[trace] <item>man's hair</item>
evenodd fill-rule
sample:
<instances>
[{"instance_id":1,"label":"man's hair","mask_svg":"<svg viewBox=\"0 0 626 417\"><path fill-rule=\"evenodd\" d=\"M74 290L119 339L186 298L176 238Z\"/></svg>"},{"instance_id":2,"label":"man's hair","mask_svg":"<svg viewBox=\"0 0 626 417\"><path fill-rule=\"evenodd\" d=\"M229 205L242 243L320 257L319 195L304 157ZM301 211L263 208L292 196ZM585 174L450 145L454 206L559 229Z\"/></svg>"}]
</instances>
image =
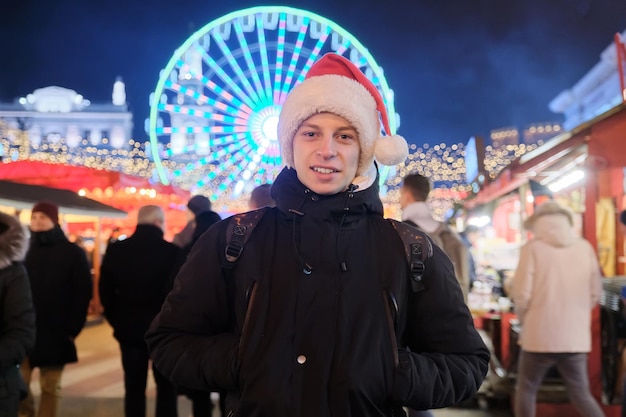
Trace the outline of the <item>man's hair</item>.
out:
<instances>
[{"instance_id":1,"label":"man's hair","mask_svg":"<svg viewBox=\"0 0 626 417\"><path fill-rule=\"evenodd\" d=\"M270 207L274 207L275 203L270 194L271 184L261 184L252 190L249 202L249 205L251 209L261 208L266 206Z\"/></svg>"},{"instance_id":2,"label":"man's hair","mask_svg":"<svg viewBox=\"0 0 626 417\"><path fill-rule=\"evenodd\" d=\"M417 173L415 173L406 175L403 180L402 185L406 190L410 192L415 201L424 202L426 201L431 190L432 185L430 179Z\"/></svg>"},{"instance_id":3,"label":"man's hair","mask_svg":"<svg viewBox=\"0 0 626 417\"><path fill-rule=\"evenodd\" d=\"M160 206L152 205L147 205L141 207L138 212L137 219L137 224L154 224L157 222L164 223L165 219L165 215L163 210Z\"/></svg>"}]
</instances>

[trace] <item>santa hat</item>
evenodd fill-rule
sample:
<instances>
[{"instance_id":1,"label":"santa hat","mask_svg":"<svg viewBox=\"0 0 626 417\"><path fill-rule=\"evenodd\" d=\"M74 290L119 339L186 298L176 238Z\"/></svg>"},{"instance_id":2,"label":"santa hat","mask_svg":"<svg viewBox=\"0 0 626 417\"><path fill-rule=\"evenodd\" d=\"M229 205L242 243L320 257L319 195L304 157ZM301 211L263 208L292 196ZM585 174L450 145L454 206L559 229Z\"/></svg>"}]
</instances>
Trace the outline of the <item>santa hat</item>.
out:
<instances>
[{"instance_id":1,"label":"santa hat","mask_svg":"<svg viewBox=\"0 0 626 417\"><path fill-rule=\"evenodd\" d=\"M31 213L40 212L44 214L49 218L50 218L55 225L59 225L59 210L58 205L48 201L40 201L35 204L31 210Z\"/></svg>"},{"instance_id":2,"label":"santa hat","mask_svg":"<svg viewBox=\"0 0 626 417\"><path fill-rule=\"evenodd\" d=\"M292 89L282 107L278 125L278 137L285 166L294 167L293 142L296 131L305 120L316 114L326 112L333 113L346 119L358 131L360 146L360 158L356 176L366 175L372 168L374 158L380 164L392 166L403 162L408 155L408 146L406 140L398 135L392 135L389 124L389 120L383 99L375 86L351 61L334 53L328 53L318 60L309 70L304 81ZM381 120L386 136L381 135Z\"/></svg>"}]
</instances>

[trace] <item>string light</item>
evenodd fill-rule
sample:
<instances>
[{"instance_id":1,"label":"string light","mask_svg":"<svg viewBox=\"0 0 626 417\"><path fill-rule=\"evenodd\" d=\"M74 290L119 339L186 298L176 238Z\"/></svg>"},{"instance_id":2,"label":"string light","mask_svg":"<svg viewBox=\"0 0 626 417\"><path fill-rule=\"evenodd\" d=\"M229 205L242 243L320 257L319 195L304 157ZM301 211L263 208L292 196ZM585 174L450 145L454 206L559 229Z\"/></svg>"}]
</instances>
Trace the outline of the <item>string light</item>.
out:
<instances>
[{"instance_id":1,"label":"string light","mask_svg":"<svg viewBox=\"0 0 626 417\"><path fill-rule=\"evenodd\" d=\"M13 128L0 119L0 145L6 162L21 160L31 160L67 164L105 170L117 171L151 180L156 178L154 163L149 156L150 143L130 139L126 148L118 149L88 145L83 139L81 147L69 147L64 137L54 143L28 143L28 132ZM388 215L399 218L399 188L403 177L410 173L418 173L431 179L435 185L430 201L435 217L444 221L447 213L471 194L471 186L465 183L464 143L446 144L436 144L410 145L409 156L404 164L398 165L384 182L382 199ZM224 155L224 160L219 168L213 163L199 164L200 157L188 153L185 157L162 161L165 168L170 172L179 172L185 175L173 175L172 184L193 194L200 193L213 197L226 178L235 179L242 175L242 165L235 154ZM485 150L485 169L489 179L494 179L500 171L521 155L534 149L537 145L518 144L499 147L487 146ZM241 194L237 196L221 195L212 199L214 208L219 211L233 213L247 210L247 195ZM278 172L258 173L262 181L270 182ZM155 190L143 190L142 194L158 199ZM91 193L85 191L88 198Z\"/></svg>"}]
</instances>

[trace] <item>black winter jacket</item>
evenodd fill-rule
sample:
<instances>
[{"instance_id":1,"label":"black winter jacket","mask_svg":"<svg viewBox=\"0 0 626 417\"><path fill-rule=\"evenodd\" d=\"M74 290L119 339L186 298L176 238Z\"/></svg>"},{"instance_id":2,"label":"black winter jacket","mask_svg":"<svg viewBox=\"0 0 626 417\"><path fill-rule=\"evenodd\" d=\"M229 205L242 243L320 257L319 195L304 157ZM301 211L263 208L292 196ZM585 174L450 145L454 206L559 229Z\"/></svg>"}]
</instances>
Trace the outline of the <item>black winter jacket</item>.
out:
<instances>
[{"instance_id":1,"label":"black winter jacket","mask_svg":"<svg viewBox=\"0 0 626 417\"><path fill-rule=\"evenodd\" d=\"M29 356L29 361L32 367L47 366L57 366L78 361L74 340L84 327L93 290L91 273L86 254L84 250L67 239L60 227L56 227L46 232L31 232L30 246L25 261L30 281L36 314L36 327L37 335L34 349Z\"/></svg>"},{"instance_id":2,"label":"black winter jacket","mask_svg":"<svg viewBox=\"0 0 626 417\"><path fill-rule=\"evenodd\" d=\"M356 193L348 191L329 196L317 195L300 184L293 169L285 169L277 178L271 190L278 207L267 210L244 249L231 278L223 268L227 221L221 221L204 234L192 251L162 309L146 336L156 366L176 383L200 389L220 389L229 391L226 408L238 417L318 417L395 416L401 404L418 410L448 406L473 396L485 376L490 355L474 327L449 259L435 246L433 256L426 261L425 290L413 294L403 244L389 221L383 219L377 185Z\"/></svg>"},{"instance_id":3,"label":"black winter jacket","mask_svg":"<svg viewBox=\"0 0 626 417\"><path fill-rule=\"evenodd\" d=\"M17 406L19 401L21 378L18 367L33 347L35 342L35 313L27 273L22 263L28 247L28 241L25 229L16 218L0 212L0 269L0 417L17 415Z\"/></svg>"},{"instance_id":4,"label":"black winter jacket","mask_svg":"<svg viewBox=\"0 0 626 417\"><path fill-rule=\"evenodd\" d=\"M110 244L102 261L99 285L99 293L105 316L113 328L115 338L121 342L145 345L144 336L152 320L160 310L167 293L171 290L173 280L181 261L181 249L163 239L163 232L158 226L147 224L139 224L132 236L127 239Z\"/></svg>"}]
</instances>

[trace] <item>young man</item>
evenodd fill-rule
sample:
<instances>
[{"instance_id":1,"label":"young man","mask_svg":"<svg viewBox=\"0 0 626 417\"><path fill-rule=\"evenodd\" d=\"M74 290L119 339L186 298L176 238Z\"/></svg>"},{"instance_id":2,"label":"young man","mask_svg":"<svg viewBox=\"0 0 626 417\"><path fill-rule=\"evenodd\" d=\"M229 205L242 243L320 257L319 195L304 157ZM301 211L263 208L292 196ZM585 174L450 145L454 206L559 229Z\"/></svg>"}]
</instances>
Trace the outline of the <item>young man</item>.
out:
<instances>
[{"instance_id":1,"label":"young man","mask_svg":"<svg viewBox=\"0 0 626 417\"><path fill-rule=\"evenodd\" d=\"M110 244L102 261L99 285L99 291L105 317L114 330L114 336L119 343L124 374L125 397L124 408L126 417L146 417L146 389L149 361L148 349L144 340L144 335L152 320L159 311L167 294L172 287L172 281L180 265L181 249L163 239L164 232L165 214L160 206L148 205L140 208L137 215L137 224L135 232L127 239ZM177 417L177 388L157 370L153 369L153 374L156 385L156 415L160 417Z\"/></svg>"},{"instance_id":2,"label":"young man","mask_svg":"<svg viewBox=\"0 0 626 417\"><path fill-rule=\"evenodd\" d=\"M469 250L464 243L459 234L443 223L434 219L427 201L432 187L429 179L419 174L410 174L404 177L400 191L400 204L402 211L402 220L415 226L429 235L438 246L442 249L452 262L455 274L463 292L464 297L466 301L470 286L469 261Z\"/></svg>"},{"instance_id":3,"label":"young man","mask_svg":"<svg viewBox=\"0 0 626 417\"><path fill-rule=\"evenodd\" d=\"M153 359L160 370L177 383L201 389L227 390L226 411L236 416L311 417L401 416L404 404L419 409L450 406L474 395L487 370L489 353L475 329L449 261L438 248L427 245L423 291L413 291L404 244L390 221L384 219L374 160L392 166L404 160L409 148L400 136L380 136L379 113L386 132L390 132L383 101L373 84L348 60L335 54L327 54L311 67L305 80L290 92L282 109L277 130L285 167L271 187L276 208L265 208L235 267L228 272L225 252L229 220L219 223L198 241L176 279L175 285L146 336Z\"/></svg>"},{"instance_id":4,"label":"young man","mask_svg":"<svg viewBox=\"0 0 626 417\"><path fill-rule=\"evenodd\" d=\"M92 296L92 277L86 254L83 249L68 240L59 224L58 206L54 202L42 201L33 206L30 224L31 236L30 245L25 260L25 264L30 282L36 315L36 336L35 347L22 364L21 371L25 382L29 387L33 368L38 367L41 392L38 411L36 414L34 398L29 388L27 397L20 402L19 411L20 417L49 416L53 417L57 415L59 400L61 396L61 377L65 364L77 362L77 352L74 340L83 329L87 315L89 302Z\"/></svg>"}]
</instances>

